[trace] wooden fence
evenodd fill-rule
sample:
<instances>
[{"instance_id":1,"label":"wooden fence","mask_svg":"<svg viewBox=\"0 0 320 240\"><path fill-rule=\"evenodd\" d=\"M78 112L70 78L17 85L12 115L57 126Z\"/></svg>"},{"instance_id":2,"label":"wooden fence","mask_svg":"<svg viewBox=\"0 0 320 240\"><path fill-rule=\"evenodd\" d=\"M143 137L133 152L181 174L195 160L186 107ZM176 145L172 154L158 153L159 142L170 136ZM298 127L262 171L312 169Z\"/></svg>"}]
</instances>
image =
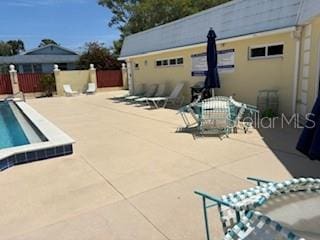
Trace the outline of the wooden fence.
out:
<instances>
[{"instance_id":1,"label":"wooden fence","mask_svg":"<svg viewBox=\"0 0 320 240\"><path fill-rule=\"evenodd\" d=\"M12 94L12 88L11 84L10 75L8 74L0 74L0 94Z\"/></svg>"},{"instance_id":2,"label":"wooden fence","mask_svg":"<svg viewBox=\"0 0 320 240\"><path fill-rule=\"evenodd\" d=\"M39 73L18 73L18 78L20 90L21 91L25 93L41 92L43 90L40 83L40 80L43 74Z\"/></svg>"},{"instance_id":3,"label":"wooden fence","mask_svg":"<svg viewBox=\"0 0 320 240\"><path fill-rule=\"evenodd\" d=\"M97 73L97 86L98 88L111 87L119 87L123 86L122 73L122 71L120 70L98 70Z\"/></svg>"}]
</instances>

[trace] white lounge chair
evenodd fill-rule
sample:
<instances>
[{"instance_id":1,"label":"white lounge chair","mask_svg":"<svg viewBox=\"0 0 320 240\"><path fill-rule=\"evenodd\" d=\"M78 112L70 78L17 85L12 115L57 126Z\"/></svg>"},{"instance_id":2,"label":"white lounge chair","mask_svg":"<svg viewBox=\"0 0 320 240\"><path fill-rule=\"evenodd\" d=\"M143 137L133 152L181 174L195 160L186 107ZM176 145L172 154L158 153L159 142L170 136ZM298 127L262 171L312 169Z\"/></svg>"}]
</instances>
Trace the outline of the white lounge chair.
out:
<instances>
[{"instance_id":1,"label":"white lounge chair","mask_svg":"<svg viewBox=\"0 0 320 240\"><path fill-rule=\"evenodd\" d=\"M155 84L153 84L149 86L148 85L147 89L144 94L140 95L134 95L126 97L125 100L132 101L133 101L140 98L145 97L150 97L154 95L157 89L157 85Z\"/></svg>"},{"instance_id":2,"label":"white lounge chair","mask_svg":"<svg viewBox=\"0 0 320 240\"><path fill-rule=\"evenodd\" d=\"M64 93L65 91L66 96L72 96L78 94L78 92L77 91L73 91L70 85L69 84L65 84L64 86L63 84Z\"/></svg>"},{"instance_id":3,"label":"white lounge chair","mask_svg":"<svg viewBox=\"0 0 320 240\"><path fill-rule=\"evenodd\" d=\"M162 96L157 97L157 96L149 98L147 98L147 102L152 102L156 108L159 108L159 105L158 105L162 100L164 103L162 107L165 108L169 101L172 102L173 102L177 101L180 94L184 86L184 83L180 83L176 85L176 86L173 90L170 95L166 97Z\"/></svg>"},{"instance_id":4,"label":"white lounge chair","mask_svg":"<svg viewBox=\"0 0 320 240\"><path fill-rule=\"evenodd\" d=\"M135 91L132 93L128 93L124 95L120 96L115 96L110 99L114 100L118 100L116 101L125 100L129 100L129 97L136 96L143 96L143 95L146 91L146 85L144 84L139 84L139 86L138 84L136 88L135 86Z\"/></svg>"},{"instance_id":5,"label":"white lounge chair","mask_svg":"<svg viewBox=\"0 0 320 240\"><path fill-rule=\"evenodd\" d=\"M89 83L88 85L88 89L86 90L86 94L94 94L96 91L96 84L94 83Z\"/></svg>"},{"instance_id":6,"label":"white lounge chair","mask_svg":"<svg viewBox=\"0 0 320 240\"><path fill-rule=\"evenodd\" d=\"M154 95L142 97L134 100L136 101L134 102L141 103L148 103L147 99L148 100L151 97L158 97L163 96L165 92L166 86L165 84L160 84L157 89L157 90L154 94Z\"/></svg>"}]
</instances>

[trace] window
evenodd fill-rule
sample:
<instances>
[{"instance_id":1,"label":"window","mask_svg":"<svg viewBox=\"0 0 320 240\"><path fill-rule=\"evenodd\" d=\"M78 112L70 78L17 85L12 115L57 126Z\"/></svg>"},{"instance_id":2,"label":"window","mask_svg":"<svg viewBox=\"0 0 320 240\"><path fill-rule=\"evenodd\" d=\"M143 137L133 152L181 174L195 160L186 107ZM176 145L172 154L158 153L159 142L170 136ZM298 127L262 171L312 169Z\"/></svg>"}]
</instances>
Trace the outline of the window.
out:
<instances>
[{"instance_id":1,"label":"window","mask_svg":"<svg viewBox=\"0 0 320 240\"><path fill-rule=\"evenodd\" d=\"M158 67L162 66L162 61L161 60L157 60L156 63L157 68Z\"/></svg>"},{"instance_id":2,"label":"window","mask_svg":"<svg viewBox=\"0 0 320 240\"><path fill-rule=\"evenodd\" d=\"M155 66L158 67L165 67L181 65L183 64L183 58L181 57L179 58L174 58L158 60L155 61Z\"/></svg>"},{"instance_id":3,"label":"window","mask_svg":"<svg viewBox=\"0 0 320 240\"><path fill-rule=\"evenodd\" d=\"M183 58L178 58L177 60L177 64L180 65L182 65L184 63Z\"/></svg>"},{"instance_id":4,"label":"window","mask_svg":"<svg viewBox=\"0 0 320 240\"><path fill-rule=\"evenodd\" d=\"M264 57L266 56L266 48L264 47L260 48L255 48L251 49L251 56L250 56L251 58Z\"/></svg>"},{"instance_id":5,"label":"window","mask_svg":"<svg viewBox=\"0 0 320 240\"><path fill-rule=\"evenodd\" d=\"M32 73L32 65L30 64L24 64L22 65L23 71L23 73Z\"/></svg>"},{"instance_id":6,"label":"window","mask_svg":"<svg viewBox=\"0 0 320 240\"><path fill-rule=\"evenodd\" d=\"M67 63L60 63L59 65L59 69L62 70L68 70L68 67Z\"/></svg>"},{"instance_id":7,"label":"window","mask_svg":"<svg viewBox=\"0 0 320 240\"><path fill-rule=\"evenodd\" d=\"M269 46L268 49L268 56L274 56L283 55L284 45L275 45L273 46Z\"/></svg>"},{"instance_id":8,"label":"window","mask_svg":"<svg viewBox=\"0 0 320 240\"><path fill-rule=\"evenodd\" d=\"M36 73L42 73L42 65L40 64L33 64L33 72Z\"/></svg>"},{"instance_id":9,"label":"window","mask_svg":"<svg viewBox=\"0 0 320 240\"><path fill-rule=\"evenodd\" d=\"M177 60L175 59L170 59L170 65L176 65L177 64Z\"/></svg>"},{"instance_id":10,"label":"window","mask_svg":"<svg viewBox=\"0 0 320 240\"><path fill-rule=\"evenodd\" d=\"M139 64L137 63L134 64L136 70L139 70Z\"/></svg>"},{"instance_id":11,"label":"window","mask_svg":"<svg viewBox=\"0 0 320 240\"><path fill-rule=\"evenodd\" d=\"M250 47L249 50L249 59L257 59L266 58L279 57L283 56L284 50L284 44L272 44L263 46L255 47Z\"/></svg>"}]
</instances>

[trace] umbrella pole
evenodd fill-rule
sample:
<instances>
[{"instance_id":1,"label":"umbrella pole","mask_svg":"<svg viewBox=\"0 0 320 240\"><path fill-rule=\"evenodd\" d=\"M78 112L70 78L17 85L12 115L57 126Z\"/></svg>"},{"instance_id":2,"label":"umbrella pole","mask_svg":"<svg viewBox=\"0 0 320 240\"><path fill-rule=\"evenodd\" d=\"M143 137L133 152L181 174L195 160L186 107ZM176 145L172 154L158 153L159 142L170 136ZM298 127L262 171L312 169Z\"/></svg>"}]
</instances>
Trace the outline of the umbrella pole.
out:
<instances>
[{"instance_id":1,"label":"umbrella pole","mask_svg":"<svg viewBox=\"0 0 320 240\"><path fill-rule=\"evenodd\" d=\"M211 94L213 98L215 95L215 89L213 88L211 88Z\"/></svg>"}]
</instances>

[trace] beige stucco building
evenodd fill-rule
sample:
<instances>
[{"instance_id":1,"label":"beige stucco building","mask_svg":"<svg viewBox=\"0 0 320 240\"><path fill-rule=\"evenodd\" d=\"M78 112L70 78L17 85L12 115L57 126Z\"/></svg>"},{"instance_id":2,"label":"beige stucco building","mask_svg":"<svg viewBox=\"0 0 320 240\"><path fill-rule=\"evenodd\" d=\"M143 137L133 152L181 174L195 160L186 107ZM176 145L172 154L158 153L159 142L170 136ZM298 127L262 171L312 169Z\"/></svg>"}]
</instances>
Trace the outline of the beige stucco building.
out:
<instances>
[{"instance_id":1,"label":"beige stucco building","mask_svg":"<svg viewBox=\"0 0 320 240\"><path fill-rule=\"evenodd\" d=\"M279 94L280 111L288 115L294 113L305 114L310 111L319 92L320 38L320 0L235 0L228 3L165 25L129 36L125 40L120 59L125 60L127 64L129 79L129 86L132 91L143 83L147 84L167 82L169 92L177 82L187 82L182 94L188 99L190 98L190 87L196 83L204 80L204 76L193 76L201 62L195 55L206 52L206 34L211 26L217 33L217 47L221 54L219 60L221 88L216 90L216 95L235 96L236 99L252 104L256 104L259 90L278 90ZM223 49L232 54L224 55Z\"/></svg>"}]
</instances>

